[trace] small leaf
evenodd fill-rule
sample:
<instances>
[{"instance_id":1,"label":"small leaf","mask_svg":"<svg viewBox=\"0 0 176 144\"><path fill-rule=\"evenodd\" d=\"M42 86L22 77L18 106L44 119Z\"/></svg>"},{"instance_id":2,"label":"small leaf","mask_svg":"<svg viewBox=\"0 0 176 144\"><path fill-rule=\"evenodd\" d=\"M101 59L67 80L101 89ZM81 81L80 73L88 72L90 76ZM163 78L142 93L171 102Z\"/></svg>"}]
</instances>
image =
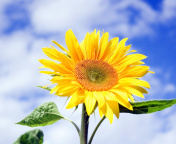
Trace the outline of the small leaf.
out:
<instances>
[{"instance_id":1,"label":"small leaf","mask_svg":"<svg viewBox=\"0 0 176 144\"><path fill-rule=\"evenodd\" d=\"M43 86L37 86L37 87L50 91L52 90L52 88Z\"/></svg>"},{"instance_id":2,"label":"small leaf","mask_svg":"<svg viewBox=\"0 0 176 144\"><path fill-rule=\"evenodd\" d=\"M120 112L123 113L139 114L147 114L163 110L170 107L175 104L176 104L176 99L173 99L169 100L154 100L150 101L138 102L131 102L132 108L133 106L133 111L129 110L126 108L120 105Z\"/></svg>"},{"instance_id":3,"label":"small leaf","mask_svg":"<svg viewBox=\"0 0 176 144\"><path fill-rule=\"evenodd\" d=\"M44 135L42 131L40 129L37 129L29 131L22 135L17 139L18 140L13 143L14 144L43 144L43 135Z\"/></svg>"},{"instance_id":4,"label":"small leaf","mask_svg":"<svg viewBox=\"0 0 176 144\"><path fill-rule=\"evenodd\" d=\"M66 118L62 116L58 110L56 104L53 102L47 102L43 104L38 107L30 114L21 121L16 124L25 125L31 127L44 126L49 125L56 122L57 121L61 119L65 119Z\"/></svg>"},{"instance_id":5,"label":"small leaf","mask_svg":"<svg viewBox=\"0 0 176 144\"><path fill-rule=\"evenodd\" d=\"M78 105L76 106L74 111L76 111L78 107Z\"/></svg>"}]
</instances>

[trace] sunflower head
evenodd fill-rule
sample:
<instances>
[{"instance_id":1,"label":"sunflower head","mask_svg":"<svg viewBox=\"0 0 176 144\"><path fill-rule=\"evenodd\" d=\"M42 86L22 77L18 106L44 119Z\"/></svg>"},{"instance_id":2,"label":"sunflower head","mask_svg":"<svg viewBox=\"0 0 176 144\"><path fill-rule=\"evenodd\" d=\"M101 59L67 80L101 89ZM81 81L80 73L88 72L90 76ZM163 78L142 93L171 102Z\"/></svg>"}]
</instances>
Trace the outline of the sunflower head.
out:
<instances>
[{"instance_id":1,"label":"sunflower head","mask_svg":"<svg viewBox=\"0 0 176 144\"><path fill-rule=\"evenodd\" d=\"M96 30L91 33L87 33L84 40L80 44L78 41L72 31L71 29L66 32L66 41L67 49L57 43L58 42L53 41L63 52L58 51L54 46L43 48L43 52L53 60L49 60L43 59L39 60L44 66L44 68L48 68L52 71L41 71L39 72L55 76L51 80L52 84L56 84L57 85L50 91L56 95L70 97L69 101L66 108L72 108L82 103L85 103L87 113L90 115L94 110L97 105L101 118L104 114L109 120L112 124L114 113L117 118L119 117L119 104L133 111L133 109L129 101L134 101L133 95L135 95L144 98L143 93L147 93L146 88L150 88L150 85L145 81L139 79L149 72L149 67L142 64L145 64L141 61L147 57L141 54L134 53L130 54L132 52L137 52L134 50L130 50L131 45L124 45L128 38L122 39L119 43L119 39L117 36L109 41L108 39L109 35L107 32L102 34L102 36L100 39L100 31L96 32Z\"/></svg>"}]
</instances>

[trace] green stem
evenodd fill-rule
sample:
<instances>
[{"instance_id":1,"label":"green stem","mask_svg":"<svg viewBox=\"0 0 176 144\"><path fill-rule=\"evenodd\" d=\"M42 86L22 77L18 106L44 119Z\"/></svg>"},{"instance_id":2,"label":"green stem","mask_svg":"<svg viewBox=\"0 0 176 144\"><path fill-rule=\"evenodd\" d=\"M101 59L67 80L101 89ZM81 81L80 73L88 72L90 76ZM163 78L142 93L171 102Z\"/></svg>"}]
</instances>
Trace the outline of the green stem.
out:
<instances>
[{"instance_id":1,"label":"green stem","mask_svg":"<svg viewBox=\"0 0 176 144\"><path fill-rule=\"evenodd\" d=\"M80 144L87 144L88 133L88 129L89 121L88 123L89 117L87 114L85 104L83 104L82 109L82 117L81 124L80 139Z\"/></svg>"},{"instance_id":2,"label":"green stem","mask_svg":"<svg viewBox=\"0 0 176 144\"><path fill-rule=\"evenodd\" d=\"M88 144L92 144L91 143L95 134L99 127L106 117L104 115L103 117L97 125L93 132L89 141Z\"/></svg>"},{"instance_id":3,"label":"green stem","mask_svg":"<svg viewBox=\"0 0 176 144\"><path fill-rule=\"evenodd\" d=\"M66 118L65 117L66 120L72 123L75 127L78 133L79 134L80 134L80 130L78 126L72 121Z\"/></svg>"}]
</instances>

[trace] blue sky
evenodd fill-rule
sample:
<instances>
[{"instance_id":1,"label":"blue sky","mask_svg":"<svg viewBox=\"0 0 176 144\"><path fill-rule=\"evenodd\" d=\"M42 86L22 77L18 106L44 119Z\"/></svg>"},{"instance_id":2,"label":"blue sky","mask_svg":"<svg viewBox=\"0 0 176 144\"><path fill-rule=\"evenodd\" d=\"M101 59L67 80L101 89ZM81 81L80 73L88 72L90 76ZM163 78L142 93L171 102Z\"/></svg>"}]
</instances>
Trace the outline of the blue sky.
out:
<instances>
[{"instance_id":1,"label":"blue sky","mask_svg":"<svg viewBox=\"0 0 176 144\"><path fill-rule=\"evenodd\" d=\"M0 143L12 143L18 136L31 128L20 126L13 124L23 118L39 105L47 101L54 101L57 105L62 114L74 120L78 125L80 122L80 108L74 115L70 115L74 110L65 110L64 99L51 95L48 92L35 87L38 85L44 85L49 83L47 76L38 73L39 64L38 59L47 57L42 52L41 48L51 45L51 40L55 40L65 46L65 32L70 28L72 29L80 42L84 37L86 32L90 32L95 29L109 32L111 38L116 36L120 38L129 37L127 44L132 44L132 49L137 49L138 52L149 56L144 62L150 66L152 70L156 72L155 74L149 74L144 77L151 84L151 88L148 95L145 95L145 100L152 99L165 99L176 98L176 80L175 73L176 67L175 60L176 48L175 44L176 32L176 0L157 0L153 1L149 0L113 0L109 1L101 0L94 1L80 0L71 1L67 0L47 0L29 1L17 0L13 1L9 0L0 1L0 47L1 51L0 56L0 81L1 85L0 92L0 130L4 132L0 141ZM111 126L106 119L95 137L94 143L107 143L116 144L114 143L124 144L128 143L135 144L141 143L148 144L175 144L176 123L175 125L176 113L176 105L171 108L154 114L137 116L128 114L121 114L119 121L115 119ZM52 125L41 129L45 132L45 144L55 144L59 142L65 144L73 142L78 144L79 140L73 127L68 123L64 121L60 121ZM90 133L100 118L96 111L96 117L90 118ZM144 99L137 99L141 101Z\"/></svg>"}]
</instances>

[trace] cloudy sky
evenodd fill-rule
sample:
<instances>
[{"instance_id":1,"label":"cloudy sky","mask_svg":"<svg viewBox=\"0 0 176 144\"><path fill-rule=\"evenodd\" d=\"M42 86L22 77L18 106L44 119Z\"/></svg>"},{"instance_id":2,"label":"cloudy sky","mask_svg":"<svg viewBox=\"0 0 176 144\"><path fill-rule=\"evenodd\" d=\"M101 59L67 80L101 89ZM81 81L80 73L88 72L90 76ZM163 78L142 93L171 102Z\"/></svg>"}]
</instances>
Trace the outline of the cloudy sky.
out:
<instances>
[{"instance_id":1,"label":"cloudy sky","mask_svg":"<svg viewBox=\"0 0 176 144\"><path fill-rule=\"evenodd\" d=\"M65 110L65 99L49 94L49 92L36 87L38 85L45 85L49 83L47 75L39 74L38 66L41 66L37 59L47 58L42 52L41 48L51 45L51 40L55 40L65 47L65 32L71 28L80 42L87 32L91 32L95 29L108 32L110 33L110 38L115 37L123 38L128 37L127 44L132 44L132 49L137 49L138 52L149 56L145 61L147 65L151 66L151 70L155 71L155 74L149 74L144 78L152 85L148 95L145 95L145 100L154 99L167 99L176 98L176 79L175 75L176 67L175 60L176 48L175 44L176 36L176 0L157 0L153 1L149 0L94 0L36 0L0 0L0 85L0 128L1 134L0 139L0 143L9 144L13 143L21 134L31 129L31 128L14 124L22 119L31 112L34 108L47 101L52 101L57 104L60 112L64 115L73 120L79 125L80 123L81 110L80 108L72 115L73 110ZM157 113L146 115L141 115L121 114L120 119L115 119L111 126L108 120L104 121L94 138L93 143L110 144L164 144L176 144L176 125L175 121L176 117L176 106ZM40 127L44 132L44 144L62 144L79 143L79 139L75 129L71 124L66 121L62 120L50 126ZM96 124L100 118L96 111L96 115L90 118L90 126L89 131L92 132ZM141 101L144 99L137 99Z\"/></svg>"}]
</instances>

